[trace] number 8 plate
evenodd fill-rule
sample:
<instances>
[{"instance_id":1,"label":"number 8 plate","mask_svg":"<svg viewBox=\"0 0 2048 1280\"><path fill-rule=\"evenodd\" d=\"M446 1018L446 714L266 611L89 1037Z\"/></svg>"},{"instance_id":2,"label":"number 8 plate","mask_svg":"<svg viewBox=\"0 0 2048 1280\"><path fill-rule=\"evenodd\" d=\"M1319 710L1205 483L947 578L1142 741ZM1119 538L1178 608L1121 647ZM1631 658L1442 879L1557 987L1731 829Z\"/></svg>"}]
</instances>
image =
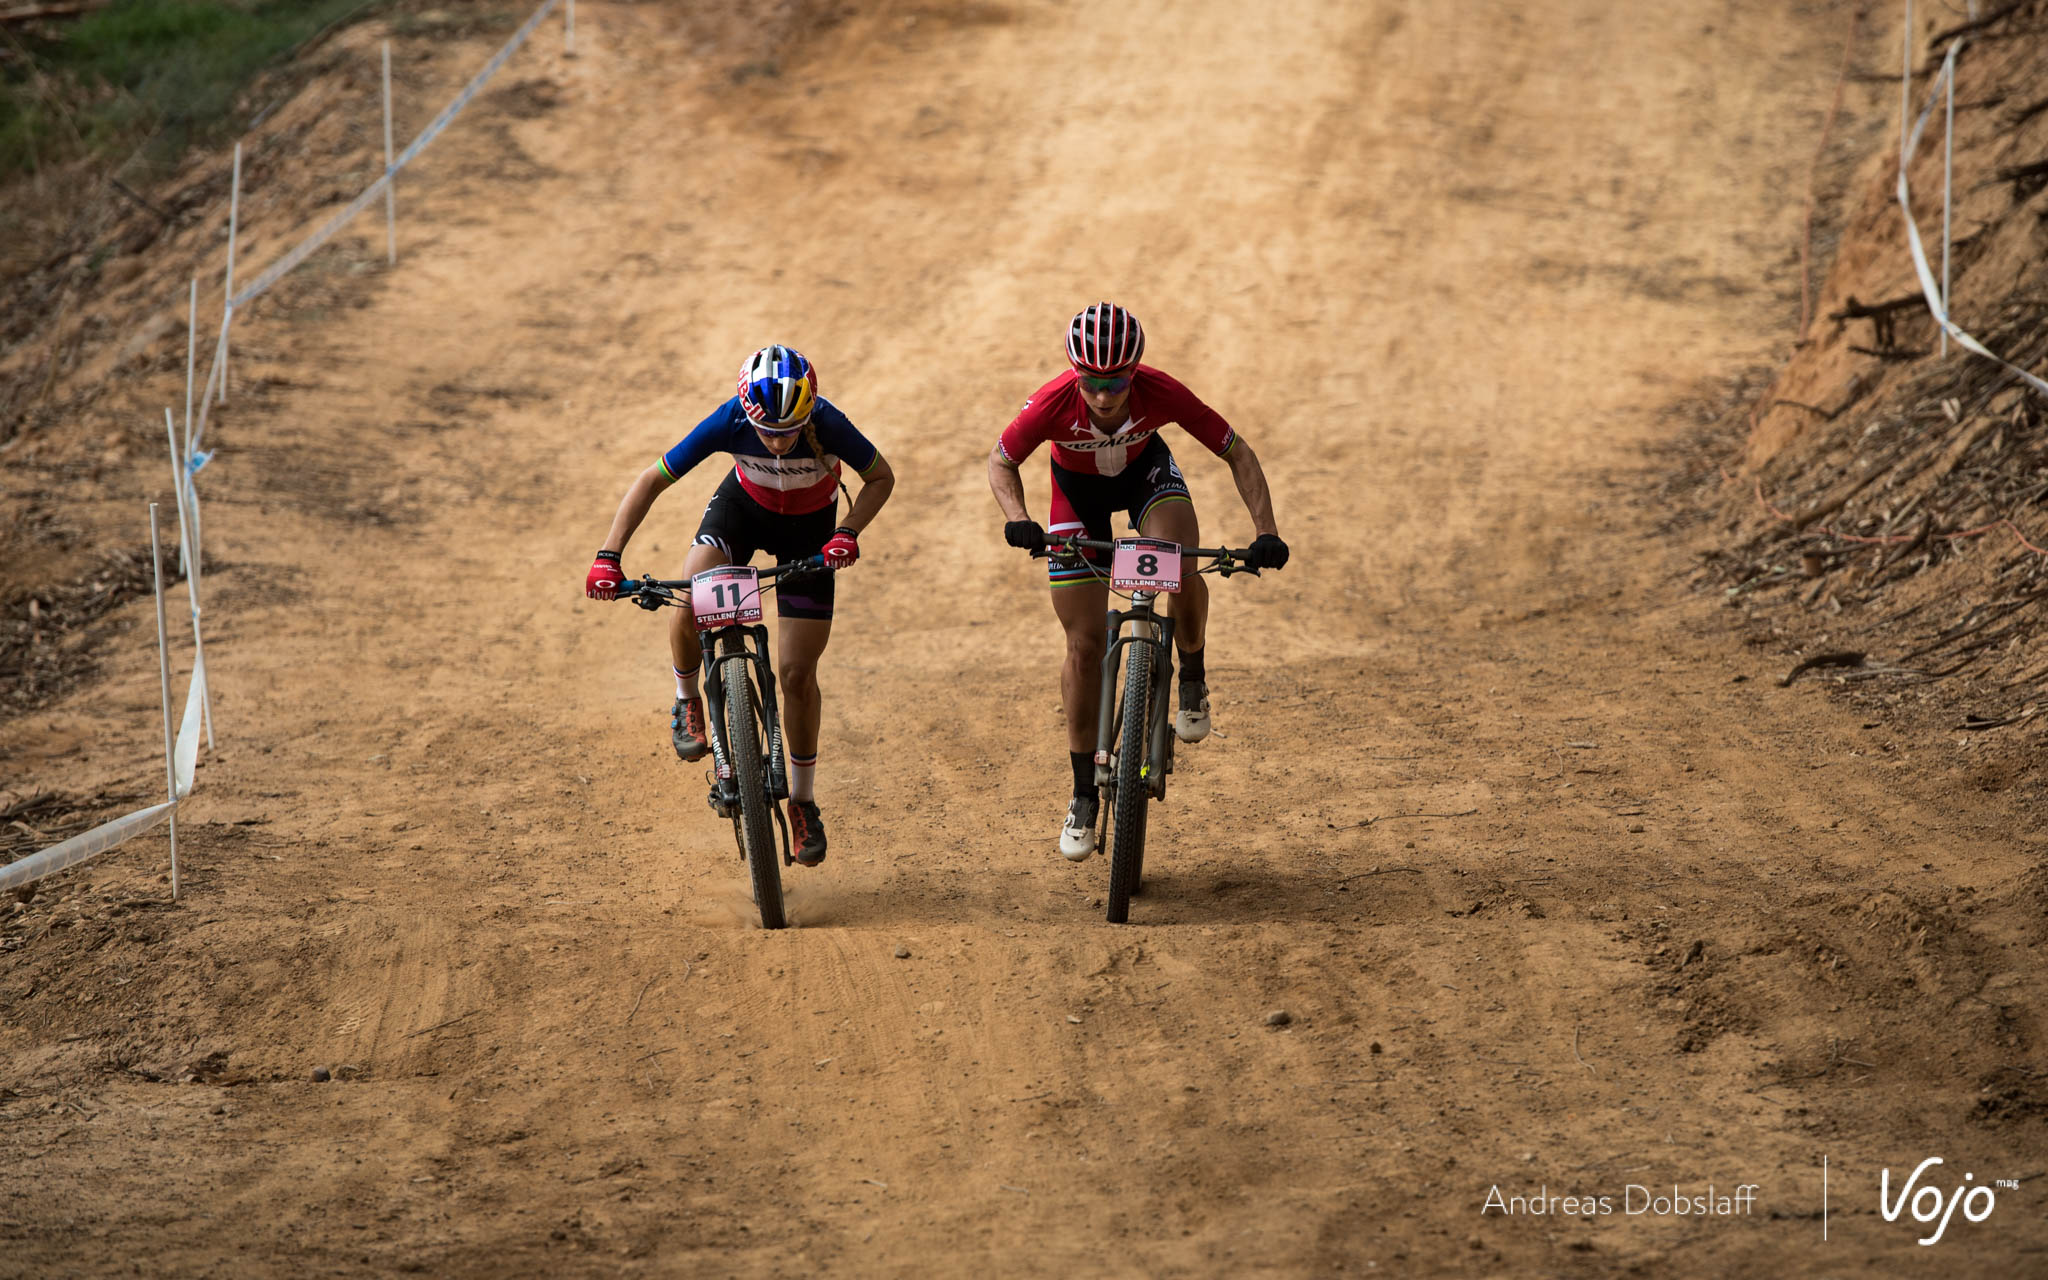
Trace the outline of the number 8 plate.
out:
<instances>
[{"instance_id":1,"label":"number 8 plate","mask_svg":"<svg viewBox=\"0 0 2048 1280\"><path fill-rule=\"evenodd\" d=\"M727 565L702 572L692 577L692 610L699 629L730 625L743 625L761 622L763 614L760 599L758 570L752 567Z\"/></svg>"},{"instance_id":2,"label":"number 8 plate","mask_svg":"<svg viewBox=\"0 0 2048 1280\"><path fill-rule=\"evenodd\" d=\"M1177 593L1181 588L1182 549L1178 543L1152 538L1130 538L1115 540L1111 576L1111 585L1118 590L1142 590L1165 593Z\"/></svg>"}]
</instances>

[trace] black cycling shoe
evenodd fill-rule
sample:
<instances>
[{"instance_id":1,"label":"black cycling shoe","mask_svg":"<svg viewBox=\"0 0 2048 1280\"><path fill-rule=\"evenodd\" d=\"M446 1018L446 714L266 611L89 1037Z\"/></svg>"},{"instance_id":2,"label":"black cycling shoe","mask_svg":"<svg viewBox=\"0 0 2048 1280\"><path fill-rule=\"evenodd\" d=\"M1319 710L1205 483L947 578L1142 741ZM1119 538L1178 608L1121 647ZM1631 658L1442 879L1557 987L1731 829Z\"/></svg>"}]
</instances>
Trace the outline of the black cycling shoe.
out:
<instances>
[{"instance_id":1,"label":"black cycling shoe","mask_svg":"<svg viewBox=\"0 0 2048 1280\"><path fill-rule=\"evenodd\" d=\"M678 697L672 708L672 744L679 758L686 762L694 762L703 758L710 750L705 722L704 703L701 698L687 699Z\"/></svg>"},{"instance_id":2,"label":"black cycling shoe","mask_svg":"<svg viewBox=\"0 0 2048 1280\"><path fill-rule=\"evenodd\" d=\"M827 838L818 806L814 801L792 800L789 805L792 842L795 846L793 856L798 865L814 867L824 862L827 851Z\"/></svg>"}]
</instances>

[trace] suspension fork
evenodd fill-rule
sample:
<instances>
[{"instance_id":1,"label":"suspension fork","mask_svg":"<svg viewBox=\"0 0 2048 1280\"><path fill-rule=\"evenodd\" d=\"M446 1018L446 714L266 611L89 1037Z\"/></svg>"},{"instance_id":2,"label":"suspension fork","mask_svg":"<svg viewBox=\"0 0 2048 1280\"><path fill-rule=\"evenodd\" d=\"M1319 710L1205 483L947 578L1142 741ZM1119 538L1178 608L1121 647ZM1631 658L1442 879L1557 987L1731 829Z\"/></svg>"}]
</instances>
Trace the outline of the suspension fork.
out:
<instances>
[{"instance_id":1,"label":"suspension fork","mask_svg":"<svg viewBox=\"0 0 2048 1280\"><path fill-rule=\"evenodd\" d=\"M1097 787L1109 784L1113 779L1109 765L1116 734L1114 710L1123 647L1136 644L1151 646L1158 650L1151 678L1154 694L1148 726L1148 765L1161 764L1161 769L1147 768L1144 773L1154 794L1163 793L1163 783L1153 779L1155 774L1162 776L1165 746L1160 736L1166 723L1162 710L1166 703L1158 691L1164 687L1161 673L1168 664L1174 623L1171 617L1162 618L1152 612L1152 593L1140 592L1133 594L1133 608L1127 611L1109 610L1106 617L1106 632L1111 639L1101 664L1101 681L1098 702L1098 741L1095 755ZM1120 634L1125 623L1139 624L1139 629L1129 634ZM1145 634L1148 625L1154 634Z\"/></svg>"},{"instance_id":2,"label":"suspension fork","mask_svg":"<svg viewBox=\"0 0 2048 1280\"><path fill-rule=\"evenodd\" d=\"M732 772L728 745L724 740L726 721L723 680L718 676L727 661L748 661L754 668L763 717L766 723L768 746L767 759L768 787L772 799L787 799L788 781L774 676L767 652L767 632L764 624L699 632L701 653L716 655L704 663L703 689L715 768L722 789L729 792Z\"/></svg>"},{"instance_id":3,"label":"suspension fork","mask_svg":"<svg viewBox=\"0 0 2048 1280\"><path fill-rule=\"evenodd\" d=\"M701 687L706 705L706 727L711 745L718 790L730 799L730 785L733 774L729 754L724 740L726 724L723 683L718 674L725 655L718 650L722 631L699 630L700 651L705 657L701 664L702 681Z\"/></svg>"},{"instance_id":4,"label":"suspension fork","mask_svg":"<svg viewBox=\"0 0 2048 1280\"><path fill-rule=\"evenodd\" d=\"M1149 750L1146 774L1149 789L1155 798L1163 799L1167 775L1172 768L1171 713L1170 697L1175 620L1169 616L1159 620L1157 625L1156 654L1151 675L1153 689L1148 737Z\"/></svg>"},{"instance_id":5,"label":"suspension fork","mask_svg":"<svg viewBox=\"0 0 2048 1280\"><path fill-rule=\"evenodd\" d=\"M754 638L753 657L766 731L768 788L772 799L783 800L789 797L789 785L778 699L778 689L768 652L768 639L765 625L757 624L745 629Z\"/></svg>"}]
</instances>

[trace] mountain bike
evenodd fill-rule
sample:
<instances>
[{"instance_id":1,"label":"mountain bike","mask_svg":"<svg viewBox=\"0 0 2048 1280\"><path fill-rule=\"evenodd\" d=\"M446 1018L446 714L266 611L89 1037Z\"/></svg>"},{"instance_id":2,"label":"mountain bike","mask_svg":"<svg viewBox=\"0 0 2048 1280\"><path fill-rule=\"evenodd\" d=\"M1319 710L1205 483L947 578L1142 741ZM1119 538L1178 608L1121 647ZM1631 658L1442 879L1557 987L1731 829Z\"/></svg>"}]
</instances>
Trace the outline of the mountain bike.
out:
<instances>
[{"instance_id":1,"label":"mountain bike","mask_svg":"<svg viewBox=\"0 0 2048 1280\"><path fill-rule=\"evenodd\" d=\"M1141 537L1104 541L1056 536L1049 541L1049 554L1079 555L1084 549L1111 553L1108 587L1119 596L1128 591L1131 608L1107 612L1107 644L1102 664L1094 780L1100 792L1098 844L1110 848L1110 879L1106 916L1109 923L1127 923L1130 899L1141 890L1149 801L1163 799L1177 741L1170 724L1174 619L1153 609L1156 596L1180 592L1184 558L1212 561L1195 572L1229 576L1260 571L1244 563L1245 549L1187 548L1166 540Z\"/></svg>"},{"instance_id":2,"label":"mountain bike","mask_svg":"<svg viewBox=\"0 0 2048 1280\"><path fill-rule=\"evenodd\" d=\"M703 684L713 765L710 808L732 821L736 844L748 868L763 927L776 930L786 925L779 867L794 864L783 801L789 797L789 781L761 597L777 580L795 572L826 572L822 555L761 569L743 565L721 565L684 580L658 580L649 575L622 583L617 594L652 612L666 605L692 608L704 657ZM780 830L779 863L775 829Z\"/></svg>"}]
</instances>

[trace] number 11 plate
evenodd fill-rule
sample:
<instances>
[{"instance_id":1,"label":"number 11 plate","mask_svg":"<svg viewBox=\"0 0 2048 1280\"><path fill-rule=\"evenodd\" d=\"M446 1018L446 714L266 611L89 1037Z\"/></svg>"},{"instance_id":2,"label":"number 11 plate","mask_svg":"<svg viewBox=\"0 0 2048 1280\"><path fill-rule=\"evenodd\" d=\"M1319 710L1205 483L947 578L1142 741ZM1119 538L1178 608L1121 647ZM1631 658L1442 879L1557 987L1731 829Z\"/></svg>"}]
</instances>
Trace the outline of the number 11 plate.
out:
<instances>
[{"instance_id":1,"label":"number 11 plate","mask_svg":"<svg viewBox=\"0 0 2048 1280\"><path fill-rule=\"evenodd\" d=\"M692 610L699 629L730 625L744 625L761 622L763 614L760 599L758 570L751 566L729 566L716 567L692 577Z\"/></svg>"},{"instance_id":2,"label":"number 11 plate","mask_svg":"<svg viewBox=\"0 0 2048 1280\"><path fill-rule=\"evenodd\" d=\"M1179 544L1164 540L1147 538L1130 538L1115 540L1111 576L1111 585L1118 590L1142 590L1165 593L1177 593L1181 586L1182 549Z\"/></svg>"}]
</instances>

